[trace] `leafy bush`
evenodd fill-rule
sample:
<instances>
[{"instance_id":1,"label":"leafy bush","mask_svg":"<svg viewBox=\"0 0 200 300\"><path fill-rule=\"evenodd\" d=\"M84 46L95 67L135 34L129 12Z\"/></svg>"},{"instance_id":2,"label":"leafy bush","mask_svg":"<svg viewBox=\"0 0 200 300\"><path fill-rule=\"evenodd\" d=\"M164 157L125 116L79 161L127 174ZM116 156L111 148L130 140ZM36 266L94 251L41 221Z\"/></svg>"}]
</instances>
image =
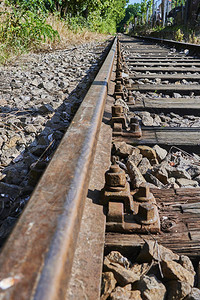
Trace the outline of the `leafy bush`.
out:
<instances>
[{"instance_id":1,"label":"leafy bush","mask_svg":"<svg viewBox=\"0 0 200 300\"><path fill-rule=\"evenodd\" d=\"M13 7L11 12L6 13L5 19L0 28L0 42L5 44L7 46L15 47L19 49L24 50L35 46L42 42L46 42L47 39L53 40L58 37L58 33L50 25L46 24L46 19L41 14L37 15L33 12L28 10L18 10Z\"/></svg>"},{"instance_id":2,"label":"leafy bush","mask_svg":"<svg viewBox=\"0 0 200 300\"><path fill-rule=\"evenodd\" d=\"M53 41L60 38L58 32L46 23L46 13L45 8L41 0L35 1L31 0L26 2L16 3L15 6L12 3L8 11L1 13L1 18L3 21L0 25L0 50L4 52L6 51L9 53L8 49L11 49L14 54L21 53L37 47L48 40ZM6 55L9 56L9 54Z\"/></svg>"},{"instance_id":3,"label":"leafy bush","mask_svg":"<svg viewBox=\"0 0 200 300\"><path fill-rule=\"evenodd\" d=\"M175 40L180 42L183 41L184 35L181 30L182 29L178 29L175 33Z\"/></svg>"}]
</instances>

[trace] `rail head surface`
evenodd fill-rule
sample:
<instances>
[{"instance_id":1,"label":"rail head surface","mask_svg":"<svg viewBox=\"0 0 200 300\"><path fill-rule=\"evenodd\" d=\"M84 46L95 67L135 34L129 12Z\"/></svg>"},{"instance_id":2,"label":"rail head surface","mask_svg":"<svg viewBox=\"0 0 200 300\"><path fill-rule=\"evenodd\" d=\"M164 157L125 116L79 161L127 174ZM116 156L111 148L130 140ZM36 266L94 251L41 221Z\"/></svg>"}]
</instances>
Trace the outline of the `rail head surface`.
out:
<instances>
[{"instance_id":1,"label":"rail head surface","mask_svg":"<svg viewBox=\"0 0 200 300\"><path fill-rule=\"evenodd\" d=\"M140 36L134 36L132 37L137 38L151 41L152 42L158 42L168 46L174 47L178 49L187 49L199 55L200 53L200 45L189 43L180 42L171 40L156 38L152 37Z\"/></svg>"},{"instance_id":2,"label":"rail head surface","mask_svg":"<svg viewBox=\"0 0 200 300\"><path fill-rule=\"evenodd\" d=\"M5 245L0 256L0 299L19 300L26 300L30 299L45 300L65 299L65 295L70 275L73 258L85 200L87 194L90 177L91 168L93 161L105 104L107 93L107 86L112 70L116 49L116 37L110 51L66 133L46 170L34 192L26 208Z\"/></svg>"}]
</instances>

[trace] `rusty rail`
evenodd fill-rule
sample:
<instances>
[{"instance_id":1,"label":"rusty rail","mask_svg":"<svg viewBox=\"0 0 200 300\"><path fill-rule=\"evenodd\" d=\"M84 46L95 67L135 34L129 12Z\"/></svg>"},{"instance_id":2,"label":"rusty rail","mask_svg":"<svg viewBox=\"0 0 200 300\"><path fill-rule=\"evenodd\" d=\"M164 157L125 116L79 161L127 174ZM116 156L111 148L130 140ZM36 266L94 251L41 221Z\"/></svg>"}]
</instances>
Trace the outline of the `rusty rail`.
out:
<instances>
[{"instance_id":1,"label":"rusty rail","mask_svg":"<svg viewBox=\"0 0 200 300\"><path fill-rule=\"evenodd\" d=\"M105 101L107 94L107 86L112 70L116 48L116 38L107 57L66 133L63 138L54 156L34 192L25 210L19 220L13 232L6 243L0 256L0 299L26 300L28 299L47 300L65 299L66 290L70 276L71 268L85 200L87 194L90 175L104 109Z\"/></svg>"}]
</instances>

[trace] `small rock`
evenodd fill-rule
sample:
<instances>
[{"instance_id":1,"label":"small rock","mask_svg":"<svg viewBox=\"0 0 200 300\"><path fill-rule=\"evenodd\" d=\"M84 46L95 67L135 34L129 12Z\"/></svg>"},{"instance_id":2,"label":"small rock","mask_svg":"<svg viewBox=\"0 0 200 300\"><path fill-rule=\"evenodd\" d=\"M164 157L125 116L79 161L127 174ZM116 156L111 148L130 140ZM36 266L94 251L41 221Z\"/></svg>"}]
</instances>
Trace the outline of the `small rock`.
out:
<instances>
[{"instance_id":1,"label":"small rock","mask_svg":"<svg viewBox=\"0 0 200 300\"><path fill-rule=\"evenodd\" d=\"M177 182L180 186L181 187L196 187L198 186L198 182L196 181L183 178L179 178L176 180Z\"/></svg>"},{"instance_id":2,"label":"small rock","mask_svg":"<svg viewBox=\"0 0 200 300\"><path fill-rule=\"evenodd\" d=\"M156 114L154 117L154 121L153 126L161 126L161 122L162 122L159 116Z\"/></svg>"},{"instance_id":3,"label":"small rock","mask_svg":"<svg viewBox=\"0 0 200 300\"><path fill-rule=\"evenodd\" d=\"M156 159L156 151L152 148L151 147L142 145L143 146L138 146L138 148L143 156L148 158L149 159Z\"/></svg>"},{"instance_id":4,"label":"small rock","mask_svg":"<svg viewBox=\"0 0 200 300\"><path fill-rule=\"evenodd\" d=\"M145 177L146 181L156 186L161 189L165 187L164 186L161 181L158 180L154 175L149 172L146 172Z\"/></svg>"},{"instance_id":5,"label":"small rock","mask_svg":"<svg viewBox=\"0 0 200 300\"><path fill-rule=\"evenodd\" d=\"M4 142L4 140L1 136L0 139L0 150Z\"/></svg>"},{"instance_id":6,"label":"small rock","mask_svg":"<svg viewBox=\"0 0 200 300\"><path fill-rule=\"evenodd\" d=\"M173 117L179 119L181 118L180 115L173 113L175 112L170 112L171 117Z\"/></svg>"},{"instance_id":7,"label":"small rock","mask_svg":"<svg viewBox=\"0 0 200 300\"><path fill-rule=\"evenodd\" d=\"M151 159L149 159L149 161L152 167L153 166L160 164L159 163L157 159L155 158Z\"/></svg>"},{"instance_id":8,"label":"small rock","mask_svg":"<svg viewBox=\"0 0 200 300\"><path fill-rule=\"evenodd\" d=\"M131 291L131 290L125 288L127 287L122 288L118 286L111 294L110 296L110 300L142 300L140 291L138 290ZM131 285L127 285L130 286L131 289Z\"/></svg>"},{"instance_id":9,"label":"small rock","mask_svg":"<svg viewBox=\"0 0 200 300\"><path fill-rule=\"evenodd\" d=\"M117 142L113 143L113 150L112 148L113 154L118 155L121 157L125 158L132 154L134 151L134 153L138 152L138 154L140 153L138 149L124 142Z\"/></svg>"},{"instance_id":10,"label":"small rock","mask_svg":"<svg viewBox=\"0 0 200 300\"><path fill-rule=\"evenodd\" d=\"M49 91L54 88L54 85L52 81L47 81L49 82L45 82L44 81L43 86L47 91Z\"/></svg>"},{"instance_id":11,"label":"small rock","mask_svg":"<svg viewBox=\"0 0 200 300\"><path fill-rule=\"evenodd\" d=\"M155 167L152 169L152 173L155 177L156 176L157 179L164 184L167 184L168 182L168 173L166 169L165 170L164 165L160 165L160 166Z\"/></svg>"},{"instance_id":12,"label":"small rock","mask_svg":"<svg viewBox=\"0 0 200 300\"><path fill-rule=\"evenodd\" d=\"M140 281L136 283L136 289L140 290L141 291L142 299L162 300L164 300L166 295L166 289L163 283L157 279L155 275L151 275L147 276L145 275Z\"/></svg>"},{"instance_id":13,"label":"small rock","mask_svg":"<svg viewBox=\"0 0 200 300\"><path fill-rule=\"evenodd\" d=\"M40 156L43 154L47 147L48 146L42 145L38 145L33 147L30 149L30 151L33 155Z\"/></svg>"},{"instance_id":14,"label":"small rock","mask_svg":"<svg viewBox=\"0 0 200 300\"><path fill-rule=\"evenodd\" d=\"M106 300L109 296L109 295L114 289L116 285L117 281L116 281L112 272L106 272L102 274L102 278L101 291L102 297L101 295L101 300Z\"/></svg>"},{"instance_id":15,"label":"small rock","mask_svg":"<svg viewBox=\"0 0 200 300\"><path fill-rule=\"evenodd\" d=\"M113 272L115 278L120 286L124 286L130 283L132 283L139 280L140 279L139 275L135 273L129 269L124 268L124 267L117 263L112 262L111 263L107 257L105 257L104 262L104 271L107 272Z\"/></svg>"},{"instance_id":16,"label":"small rock","mask_svg":"<svg viewBox=\"0 0 200 300\"><path fill-rule=\"evenodd\" d=\"M192 289L191 293L183 300L199 300L200 298L200 289L196 288L192 288Z\"/></svg>"},{"instance_id":17,"label":"small rock","mask_svg":"<svg viewBox=\"0 0 200 300\"><path fill-rule=\"evenodd\" d=\"M28 133L36 133L37 131L37 129L35 128L36 127L31 124L30 124L26 126L25 126L24 130Z\"/></svg>"},{"instance_id":18,"label":"small rock","mask_svg":"<svg viewBox=\"0 0 200 300\"><path fill-rule=\"evenodd\" d=\"M134 273L138 274L140 277L144 275L150 270L151 266L151 265L148 264L150 263L145 263L137 264L139 263L134 263L131 268L132 271L134 271Z\"/></svg>"},{"instance_id":19,"label":"small rock","mask_svg":"<svg viewBox=\"0 0 200 300\"><path fill-rule=\"evenodd\" d=\"M142 121L143 125L146 126L153 126L154 122L154 120L151 116L149 112L142 112L141 116L140 114Z\"/></svg>"},{"instance_id":20,"label":"small rock","mask_svg":"<svg viewBox=\"0 0 200 300\"><path fill-rule=\"evenodd\" d=\"M42 114L44 114L53 113L54 111L53 107L49 104L43 104L43 105L39 107L38 112Z\"/></svg>"},{"instance_id":21,"label":"small rock","mask_svg":"<svg viewBox=\"0 0 200 300\"><path fill-rule=\"evenodd\" d=\"M188 84L190 83L186 80L184 79L180 82L183 84Z\"/></svg>"},{"instance_id":22,"label":"small rock","mask_svg":"<svg viewBox=\"0 0 200 300\"><path fill-rule=\"evenodd\" d=\"M183 300L189 293L190 295L191 290L191 286L186 282L176 281L177 280L172 280L167 283L167 292L168 292L167 296L167 300Z\"/></svg>"},{"instance_id":23,"label":"small rock","mask_svg":"<svg viewBox=\"0 0 200 300\"><path fill-rule=\"evenodd\" d=\"M169 116L161 115L160 116L160 117L163 122L167 122L166 123L171 121L171 118Z\"/></svg>"},{"instance_id":24,"label":"small rock","mask_svg":"<svg viewBox=\"0 0 200 300\"><path fill-rule=\"evenodd\" d=\"M117 251L111 251L106 257L108 258L110 262L118 263L123 266L123 267L128 268L131 266L131 262L119 252Z\"/></svg>"},{"instance_id":25,"label":"small rock","mask_svg":"<svg viewBox=\"0 0 200 300\"><path fill-rule=\"evenodd\" d=\"M6 149L11 148L16 146L18 142L19 143L21 141L21 137L18 135L14 135L14 136L10 138L9 142L8 142L4 145L4 149Z\"/></svg>"},{"instance_id":26,"label":"small rock","mask_svg":"<svg viewBox=\"0 0 200 300\"><path fill-rule=\"evenodd\" d=\"M162 83L161 82L161 78L155 78L155 82L158 84Z\"/></svg>"},{"instance_id":27,"label":"small rock","mask_svg":"<svg viewBox=\"0 0 200 300\"><path fill-rule=\"evenodd\" d=\"M188 256L182 255L181 254L179 261L180 264L186 269L195 275L195 273L193 265L191 261Z\"/></svg>"},{"instance_id":28,"label":"small rock","mask_svg":"<svg viewBox=\"0 0 200 300\"><path fill-rule=\"evenodd\" d=\"M31 83L32 85L37 87L39 85L39 81L36 77Z\"/></svg>"},{"instance_id":29,"label":"small rock","mask_svg":"<svg viewBox=\"0 0 200 300\"><path fill-rule=\"evenodd\" d=\"M191 178L190 174L184 169L186 168L180 167L176 167L172 168L169 168L168 171L169 177L181 178L188 179L190 180Z\"/></svg>"},{"instance_id":30,"label":"small rock","mask_svg":"<svg viewBox=\"0 0 200 300\"><path fill-rule=\"evenodd\" d=\"M176 98L181 98L182 96L178 93L173 93L173 97Z\"/></svg>"},{"instance_id":31,"label":"small rock","mask_svg":"<svg viewBox=\"0 0 200 300\"><path fill-rule=\"evenodd\" d=\"M196 176L198 177L192 178L196 181L200 184L200 175Z\"/></svg>"},{"instance_id":32,"label":"small rock","mask_svg":"<svg viewBox=\"0 0 200 300\"><path fill-rule=\"evenodd\" d=\"M146 182L146 181L140 171L134 163L133 161L129 160L128 159L126 166L127 166L127 170L131 180L131 182L134 188L138 188L139 187L141 183Z\"/></svg>"},{"instance_id":33,"label":"small rock","mask_svg":"<svg viewBox=\"0 0 200 300\"><path fill-rule=\"evenodd\" d=\"M163 274L166 280L177 280L189 283L192 288L194 284L194 274L189 271L183 267L178 263L174 261L163 261L165 260L161 261L161 265Z\"/></svg>"},{"instance_id":34,"label":"small rock","mask_svg":"<svg viewBox=\"0 0 200 300\"><path fill-rule=\"evenodd\" d=\"M164 160L167 155L167 151L159 146L160 145L156 145L152 148L155 150L157 157L158 161L160 162Z\"/></svg>"},{"instance_id":35,"label":"small rock","mask_svg":"<svg viewBox=\"0 0 200 300\"><path fill-rule=\"evenodd\" d=\"M141 250L136 260L138 262L144 262L151 263L153 259L157 261L166 260L164 261L179 260L179 256L171 251L171 250L153 241L149 240L150 241L146 241Z\"/></svg>"},{"instance_id":36,"label":"small rock","mask_svg":"<svg viewBox=\"0 0 200 300\"><path fill-rule=\"evenodd\" d=\"M193 165L191 166L187 169L188 174L193 178L199 176L200 174L200 167L198 166Z\"/></svg>"},{"instance_id":37,"label":"small rock","mask_svg":"<svg viewBox=\"0 0 200 300\"><path fill-rule=\"evenodd\" d=\"M20 191L20 187L17 185L10 184L2 182L0 182L0 193L4 193L3 194L5 193L9 195L10 197L14 197L18 196L18 195Z\"/></svg>"},{"instance_id":38,"label":"small rock","mask_svg":"<svg viewBox=\"0 0 200 300\"><path fill-rule=\"evenodd\" d=\"M146 172L152 168L152 167L149 161L145 156L144 159L143 157L140 163L139 162L138 168L140 171L142 175L146 174Z\"/></svg>"},{"instance_id":39,"label":"small rock","mask_svg":"<svg viewBox=\"0 0 200 300\"><path fill-rule=\"evenodd\" d=\"M43 116L39 115L38 116L33 118L34 124L35 124L38 125L36 124L41 125L45 125L46 121L46 120Z\"/></svg>"},{"instance_id":40,"label":"small rock","mask_svg":"<svg viewBox=\"0 0 200 300\"><path fill-rule=\"evenodd\" d=\"M173 177L169 178L168 177L167 184L168 184L172 187L176 189L177 188L179 188L179 186L176 182L176 179Z\"/></svg>"},{"instance_id":41,"label":"small rock","mask_svg":"<svg viewBox=\"0 0 200 300\"><path fill-rule=\"evenodd\" d=\"M129 160L133 162L137 167L138 165L141 161L143 157L141 153L140 155L140 153L139 149L136 148L139 152L135 151L134 152L132 155L129 155Z\"/></svg>"}]
</instances>

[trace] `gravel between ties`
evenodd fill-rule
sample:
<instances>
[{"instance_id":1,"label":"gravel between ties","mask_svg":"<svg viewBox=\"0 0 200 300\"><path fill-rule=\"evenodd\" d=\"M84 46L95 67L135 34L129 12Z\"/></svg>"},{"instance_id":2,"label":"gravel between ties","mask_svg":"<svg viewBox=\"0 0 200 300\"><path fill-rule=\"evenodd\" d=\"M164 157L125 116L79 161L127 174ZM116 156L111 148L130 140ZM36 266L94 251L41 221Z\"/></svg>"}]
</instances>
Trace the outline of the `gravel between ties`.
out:
<instances>
[{"instance_id":1,"label":"gravel between ties","mask_svg":"<svg viewBox=\"0 0 200 300\"><path fill-rule=\"evenodd\" d=\"M100 66L105 56L105 47L108 47L108 42L92 42L68 49L56 51L51 53L33 54L30 56L25 56L12 66L0 68L0 184L0 245L4 242L29 199L32 191L40 178L67 128L68 128L73 117L84 97Z\"/></svg>"}]
</instances>

